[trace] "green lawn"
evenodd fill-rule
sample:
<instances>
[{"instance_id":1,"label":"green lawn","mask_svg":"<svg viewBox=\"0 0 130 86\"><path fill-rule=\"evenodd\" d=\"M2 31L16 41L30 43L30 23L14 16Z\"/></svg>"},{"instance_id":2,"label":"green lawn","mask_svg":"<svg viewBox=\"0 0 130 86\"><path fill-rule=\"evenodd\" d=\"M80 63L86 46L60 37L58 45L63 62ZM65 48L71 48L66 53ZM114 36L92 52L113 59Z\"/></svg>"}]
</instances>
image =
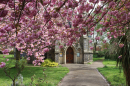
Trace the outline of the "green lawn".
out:
<instances>
[{"instance_id":1,"label":"green lawn","mask_svg":"<svg viewBox=\"0 0 130 86\"><path fill-rule=\"evenodd\" d=\"M14 55L6 55L0 54L0 63L2 61L6 61L6 59L8 59L10 60L5 63L7 64L11 64L8 66L12 67L15 66L14 62L15 64ZM2 57L5 56L5 58Z\"/></svg>"},{"instance_id":2,"label":"green lawn","mask_svg":"<svg viewBox=\"0 0 130 86\"><path fill-rule=\"evenodd\" d=\"M12 55L6 55L0 54L0 61L4 60L8 58L9 59L14 58L14 55L10 54ZM2 57L5 56L5 58Z\"/></svg>"},{"instance_id":3,"label":"green lawn","mask_svg":"<svg viewBox=\"0 0 130 86\"><path fill-rule=\"evenodd\" d=\"M93 61L104 60L104 57L96 57L98 58L93 58Z\"/></svg>"},{"instance_id":4,"label":"green lawn","mask_svg":"<svg viewBox=\"0 0 130 86\"><path fill-rule=\"evenodd\" d=\"M113 60L112 60L107 59L103 61L103 64L107 66L116 66L117 62Z\"/></svg>"},{"instance_id":5,"label":"green lawn","mask_svg":"<svg viewBox=\"0 0 130 86\"><path fill-rule=\"evenodd\" d=\"M104 57L97 57L93 56L93 62L90 62L86 64L91 64L96 61L100 60L104 60Z\"/></svg>"},{"instance_id":6,"label":"green lawn","mask_svg":"<svg viewBox=\"0 0 130 86\"><path fill-rule=\"evenodd\" d=\"M125 78L123 72L123 70L121 70L121 74L119 68L120 67L116 67L116 61L110 60L104 60L103 63L105 66L106 67L100 68L97 69L101 72L100 73L104 75L104 76L107 80L112 86L126 86L125 81L126 83Z\"/></svg>"},{"instance_id":7,"label":"green lawn","mask_svg":"<svg viewBox=\"0 0 130 86\"><path fill-rule=\"evenodd\" d=\"M32 77L35 73L35 80L34 78L33 86L35 86L36 83L39 83L37 82L38 78L42 78L44 77L43 73L43 69L45 69L45 71L44 71L47 76L46 81L46 83L40 83L42 84L38 86L49 86L47 85L52 86L57 86L57 85L64 76L69 72L68 68L60 66L58 67L25 67L21 74L23 75L23 83L28 86L29 86L29 84L31 81L31 75ZM6 86L11 84L12 83L11 79L6 76L5 75L5 74L1 68L0 71L0 80L1 86ZM14 76L16 72L17 71L13 68L12 70L11 68L11 75Z\"/></svg>"},{"instance_id":8,"label":"green lawn","mask_svg":"<svg viewBox=\"0 0 130 86\"><path fill-rule=\"evenodd\" d=\"M60 65L57 67L43 67L33 66L29 65L31 66L26 66L22 72L21 74L23 75L23 81L24 85L29 86L29 83L31 83L31 78L35 73L34 83L33 81L33 86L36 86L35 84L38 84L38 78L42 79L41 80L42 82L42 80L44 77L43 72L47 75L46 80L46 82L42 83L39 84L38 86L57 86L57 85L61 80L69 71L69 69L65 67L60 66ZM8 85L10 86L12 82L11 79L6 76L3 70L3 69L0 68L0 86L8 86ZM16 69L14 68L12 68L11 71L11 76L13 77L16 73ZM0 55L0 61L3 60L5 59L1 56L3 55ZM11 56L6 56L9 58L13 57L10 55ZM45 69L45 71L42 70Z\"/></svg>"}]
</instances>

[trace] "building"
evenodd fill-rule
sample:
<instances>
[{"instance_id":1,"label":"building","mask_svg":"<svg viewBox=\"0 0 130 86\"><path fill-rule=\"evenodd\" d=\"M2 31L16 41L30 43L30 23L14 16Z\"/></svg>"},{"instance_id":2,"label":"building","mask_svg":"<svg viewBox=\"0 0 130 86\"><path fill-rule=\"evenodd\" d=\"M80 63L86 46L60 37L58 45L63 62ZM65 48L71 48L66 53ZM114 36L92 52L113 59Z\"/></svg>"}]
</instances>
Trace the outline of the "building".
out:
<instances>
[{"instance_id":1,"label":"building","mask_svg":"<svg viewBox=\"0 0 130 86\"><path fill-rule=\"evenodd\" d=\"M60 49L59 46L60 46L60 42L58 41L56 41L56 45L54 49L51 50L45 54L45 59L48 58L49 58L58 63L61 64L73 63L78 64L85 64L89 62L93 61L93 50L90 50L90 46L91 47L94 45L91 43L89 43L89 40L93 39L92 38L91 36L83 35L80 39L78 43L74 44L71 45L73 46L62 46L64 47Z\"/></svg>"}]
</instances>

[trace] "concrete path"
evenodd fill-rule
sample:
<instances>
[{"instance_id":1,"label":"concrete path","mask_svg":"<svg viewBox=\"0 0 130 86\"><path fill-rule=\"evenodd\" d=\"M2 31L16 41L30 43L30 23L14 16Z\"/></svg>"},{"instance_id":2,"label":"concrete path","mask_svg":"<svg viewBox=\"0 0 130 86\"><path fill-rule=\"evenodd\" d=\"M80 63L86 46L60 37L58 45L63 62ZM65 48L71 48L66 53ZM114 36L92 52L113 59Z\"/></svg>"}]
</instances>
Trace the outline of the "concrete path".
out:
<instances>
[{"instance_id":1,"label":"concrete path","mask_svg":"<svg viewBox=\"0 0 130 86\"><path fill-rule=\"evenodd\" d=\"M98 71L96 68L99 67L103 67L104 65L103 66L102 61L95 61L97 62L93 62L93 64L64 64L62 65L68 68L69 68L70 72L64 77L58 85L59 86L109 86L109 85L104 78Z\"/></svg>"}]
</instances>

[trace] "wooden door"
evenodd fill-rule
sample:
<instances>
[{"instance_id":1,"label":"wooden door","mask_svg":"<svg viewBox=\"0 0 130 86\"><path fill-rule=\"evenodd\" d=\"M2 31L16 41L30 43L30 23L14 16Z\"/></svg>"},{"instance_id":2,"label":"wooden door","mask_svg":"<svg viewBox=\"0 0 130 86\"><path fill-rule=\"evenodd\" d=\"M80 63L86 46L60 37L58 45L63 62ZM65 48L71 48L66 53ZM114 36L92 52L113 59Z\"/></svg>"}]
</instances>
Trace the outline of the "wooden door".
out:
<instances>
[{"instance_id":1,"label":"wooden door","mask_svg":"<svg viewBox=\"0 0 130 86\"><path fill-rule=\"evenodd\" d=\"M66 63L73 63L74 61L74 53L72 48L70 46L67 50L66 55Z\"/></svg>"}]
</instances>

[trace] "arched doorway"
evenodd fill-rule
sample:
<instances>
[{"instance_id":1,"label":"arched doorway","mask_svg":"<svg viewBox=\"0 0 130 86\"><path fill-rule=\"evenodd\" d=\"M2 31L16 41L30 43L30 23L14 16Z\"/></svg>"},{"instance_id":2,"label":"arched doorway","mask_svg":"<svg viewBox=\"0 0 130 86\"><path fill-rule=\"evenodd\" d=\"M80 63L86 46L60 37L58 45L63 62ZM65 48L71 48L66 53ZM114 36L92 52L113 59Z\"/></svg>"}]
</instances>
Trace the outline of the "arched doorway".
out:
<instances>
[{"instance_id":1,"label":"arched doorway","mask_svg":"<svg viewBox=\"0 0 130 86\"><path fill-rule=\"evenodd\" d=\"M66 55L66 63L74 63L74 53L72 48L70 46L67 50Z\"/></svg>"}]
</instances>

